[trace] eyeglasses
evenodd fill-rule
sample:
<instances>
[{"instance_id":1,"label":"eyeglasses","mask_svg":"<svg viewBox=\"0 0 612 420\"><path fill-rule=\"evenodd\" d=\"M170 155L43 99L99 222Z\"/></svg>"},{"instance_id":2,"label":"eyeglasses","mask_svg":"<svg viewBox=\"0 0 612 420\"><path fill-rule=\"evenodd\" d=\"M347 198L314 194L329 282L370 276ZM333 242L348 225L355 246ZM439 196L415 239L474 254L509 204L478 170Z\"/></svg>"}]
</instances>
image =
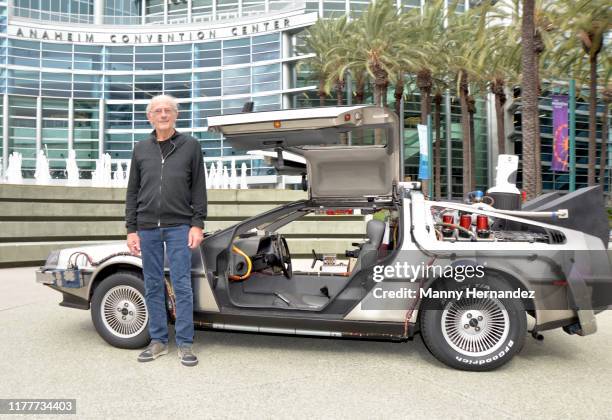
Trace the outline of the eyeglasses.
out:
<instances>
[{"instance_id":1,"label":"eyeglasses","mask_svg":"<svg viewBox=\"0 0 612 420\"><path fill-rule=\"evenodd\" d=\"M156 115L160 115L164 113L169 114L174 114L176 111L174 109L170 108L157 108L150 111L150 112Z\"/></svg>"}]
</instances>

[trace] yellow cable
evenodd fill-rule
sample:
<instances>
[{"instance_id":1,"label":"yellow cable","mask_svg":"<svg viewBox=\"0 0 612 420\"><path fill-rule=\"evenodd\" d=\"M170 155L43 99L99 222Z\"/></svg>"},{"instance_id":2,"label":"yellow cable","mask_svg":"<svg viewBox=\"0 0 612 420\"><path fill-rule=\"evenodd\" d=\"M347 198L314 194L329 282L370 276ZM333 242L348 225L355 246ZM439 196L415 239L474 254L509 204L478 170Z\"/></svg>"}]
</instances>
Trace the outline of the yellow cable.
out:
<instances>
[{"instance_id":1,"label":"yellow cable","mask_svg":"<svg viewBox=\"0 0 612 420\"><path fill-rule=\"evenodd\" d=\"M246 259L247 265L247 271L244 275L240 276L236 275L230 275L229 278L231 280L243 280L247 278L251 275L252 266L252 262L250 258L250 257L237 247L234 245L232 245L232 251L242 256Z\"/></svg>"}]
</instances>

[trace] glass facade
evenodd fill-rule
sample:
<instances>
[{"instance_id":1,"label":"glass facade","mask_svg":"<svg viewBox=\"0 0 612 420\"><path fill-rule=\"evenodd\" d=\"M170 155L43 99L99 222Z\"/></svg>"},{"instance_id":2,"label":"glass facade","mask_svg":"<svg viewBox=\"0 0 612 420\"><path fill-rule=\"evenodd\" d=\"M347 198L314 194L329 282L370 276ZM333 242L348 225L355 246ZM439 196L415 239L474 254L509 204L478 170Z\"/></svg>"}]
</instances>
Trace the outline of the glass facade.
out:
<instances>
[{"instance_id":1,"label":"glass facade","mask_svg":"<svg viewBox=\"0 0 612 420\"><path fill-rule=\"evenodd\" d=\"M101 153L110 153L113 159L129 159L135 142L145 139L151 130L144 111L151 96L163 93L175 96L181 102L177 128L198 138L207 157L229 157L235 153L220 137L207 131L206 120L208 116L240 112L245 102L254 101L256 110L275 110L288 107L319 106L320 100L305 67L295 73L295 46L303 42L300 27L291 29L250 27L251 21L265 22L278 16L296 15L313 12L328 19L345 14L356 17L371 4L366 0L78 0L15 0L10 3L0 0L0 135L0 155L5 169L8 154L22 152L25 177L34 173L36 150L45 150L55 177L64 177L65 161L70 149L75 150L82 177L88 177ZM441 112L443 196L460 196L463 182L462 142L459 105L453 102L448 111L443 104ZM486 102L478 100L473 124L477 187L485 189L489 181L492 156L487 123L493 116L487 114ZM407 87L404 104L405 175L415 179L418 172L418 142L415 128L420 116L418 91ZM541 103L542 152L544 190L567 188L567 175L549 171L552 147L550 99L543 97ZM578 104L578 186L586 185L587 126L586 104ZM116 35L117 39L94 42L86 37L77 39L57 31L70 32L72 23L109 35L132 27L130 35ZM47 28L45 35L29 36L27 28L21 35L9 29L32 21ZM211 24L234 27L232 34L216 37L208 33ZM404 11L421 7L424 0L397 0L397 7ZM189 21L206 29L181 43ZM521 154L519 113L515 123L514 152ZM169 28L176 32L171 39L146 34ZM387 104L394 107L393 91L389 88ZM474 1L461 1L459 11L465 10ZM451 177L446 174L447 155L452 165ZM364 102L372 103L372 93L369 87ZM336 105L336 98L328 97L324 105ZM447 151L446 133L450 133L451 150ZM351 103L347 92L344 103Z\"/></svg>"}]
</instances>

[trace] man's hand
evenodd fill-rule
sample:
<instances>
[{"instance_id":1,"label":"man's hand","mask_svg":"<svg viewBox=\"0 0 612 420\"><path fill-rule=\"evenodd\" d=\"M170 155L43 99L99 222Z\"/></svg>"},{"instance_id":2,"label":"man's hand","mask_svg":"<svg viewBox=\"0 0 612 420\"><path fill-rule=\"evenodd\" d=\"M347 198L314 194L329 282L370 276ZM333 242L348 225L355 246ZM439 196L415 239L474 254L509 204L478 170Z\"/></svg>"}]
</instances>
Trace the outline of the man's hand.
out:
<instances>
[{"instance_id":1,"label":"man's hand","mask_svg":"<svg viewBox=\"0 0 612 420\"><path fill-rule=\"evenodd\" d=\"M189 232L188 245L190 249L194 249L200 245L203 239L203 229L195 226L192 226Z\"/></svg>"},{"instance_id":2,"label":"man's hand","mask_svg":"<svg viewBox=\"0 0 612 420\"><path fill-rule=\"evenodd\" d=\"M135 232L133 233L129 233L127 236L127 245L132 255L136 256L140 255L141 251L140 246L140 240L138 235L139 234Z\"/></svg>"}]
</instances>

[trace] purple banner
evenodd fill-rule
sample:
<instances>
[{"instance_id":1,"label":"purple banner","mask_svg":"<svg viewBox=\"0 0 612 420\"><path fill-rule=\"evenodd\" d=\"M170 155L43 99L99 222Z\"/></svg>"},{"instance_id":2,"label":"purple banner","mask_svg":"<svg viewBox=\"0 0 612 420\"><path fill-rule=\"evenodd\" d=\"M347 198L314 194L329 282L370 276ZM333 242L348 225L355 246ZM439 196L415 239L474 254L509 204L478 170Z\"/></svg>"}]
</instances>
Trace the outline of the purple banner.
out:
<instances>
[{"instance_id":1,"label":"purple banner","mask_svg":"<svg viewBox=\"0 0 612 420\"><path fill-rule=\"evenodd\" d=\"M568 97L565 95L554 95L552 98L553 122L553 145L552 170L558 172L568 172L569 141L568 136Z\"/></svg>"}]
</instances>

